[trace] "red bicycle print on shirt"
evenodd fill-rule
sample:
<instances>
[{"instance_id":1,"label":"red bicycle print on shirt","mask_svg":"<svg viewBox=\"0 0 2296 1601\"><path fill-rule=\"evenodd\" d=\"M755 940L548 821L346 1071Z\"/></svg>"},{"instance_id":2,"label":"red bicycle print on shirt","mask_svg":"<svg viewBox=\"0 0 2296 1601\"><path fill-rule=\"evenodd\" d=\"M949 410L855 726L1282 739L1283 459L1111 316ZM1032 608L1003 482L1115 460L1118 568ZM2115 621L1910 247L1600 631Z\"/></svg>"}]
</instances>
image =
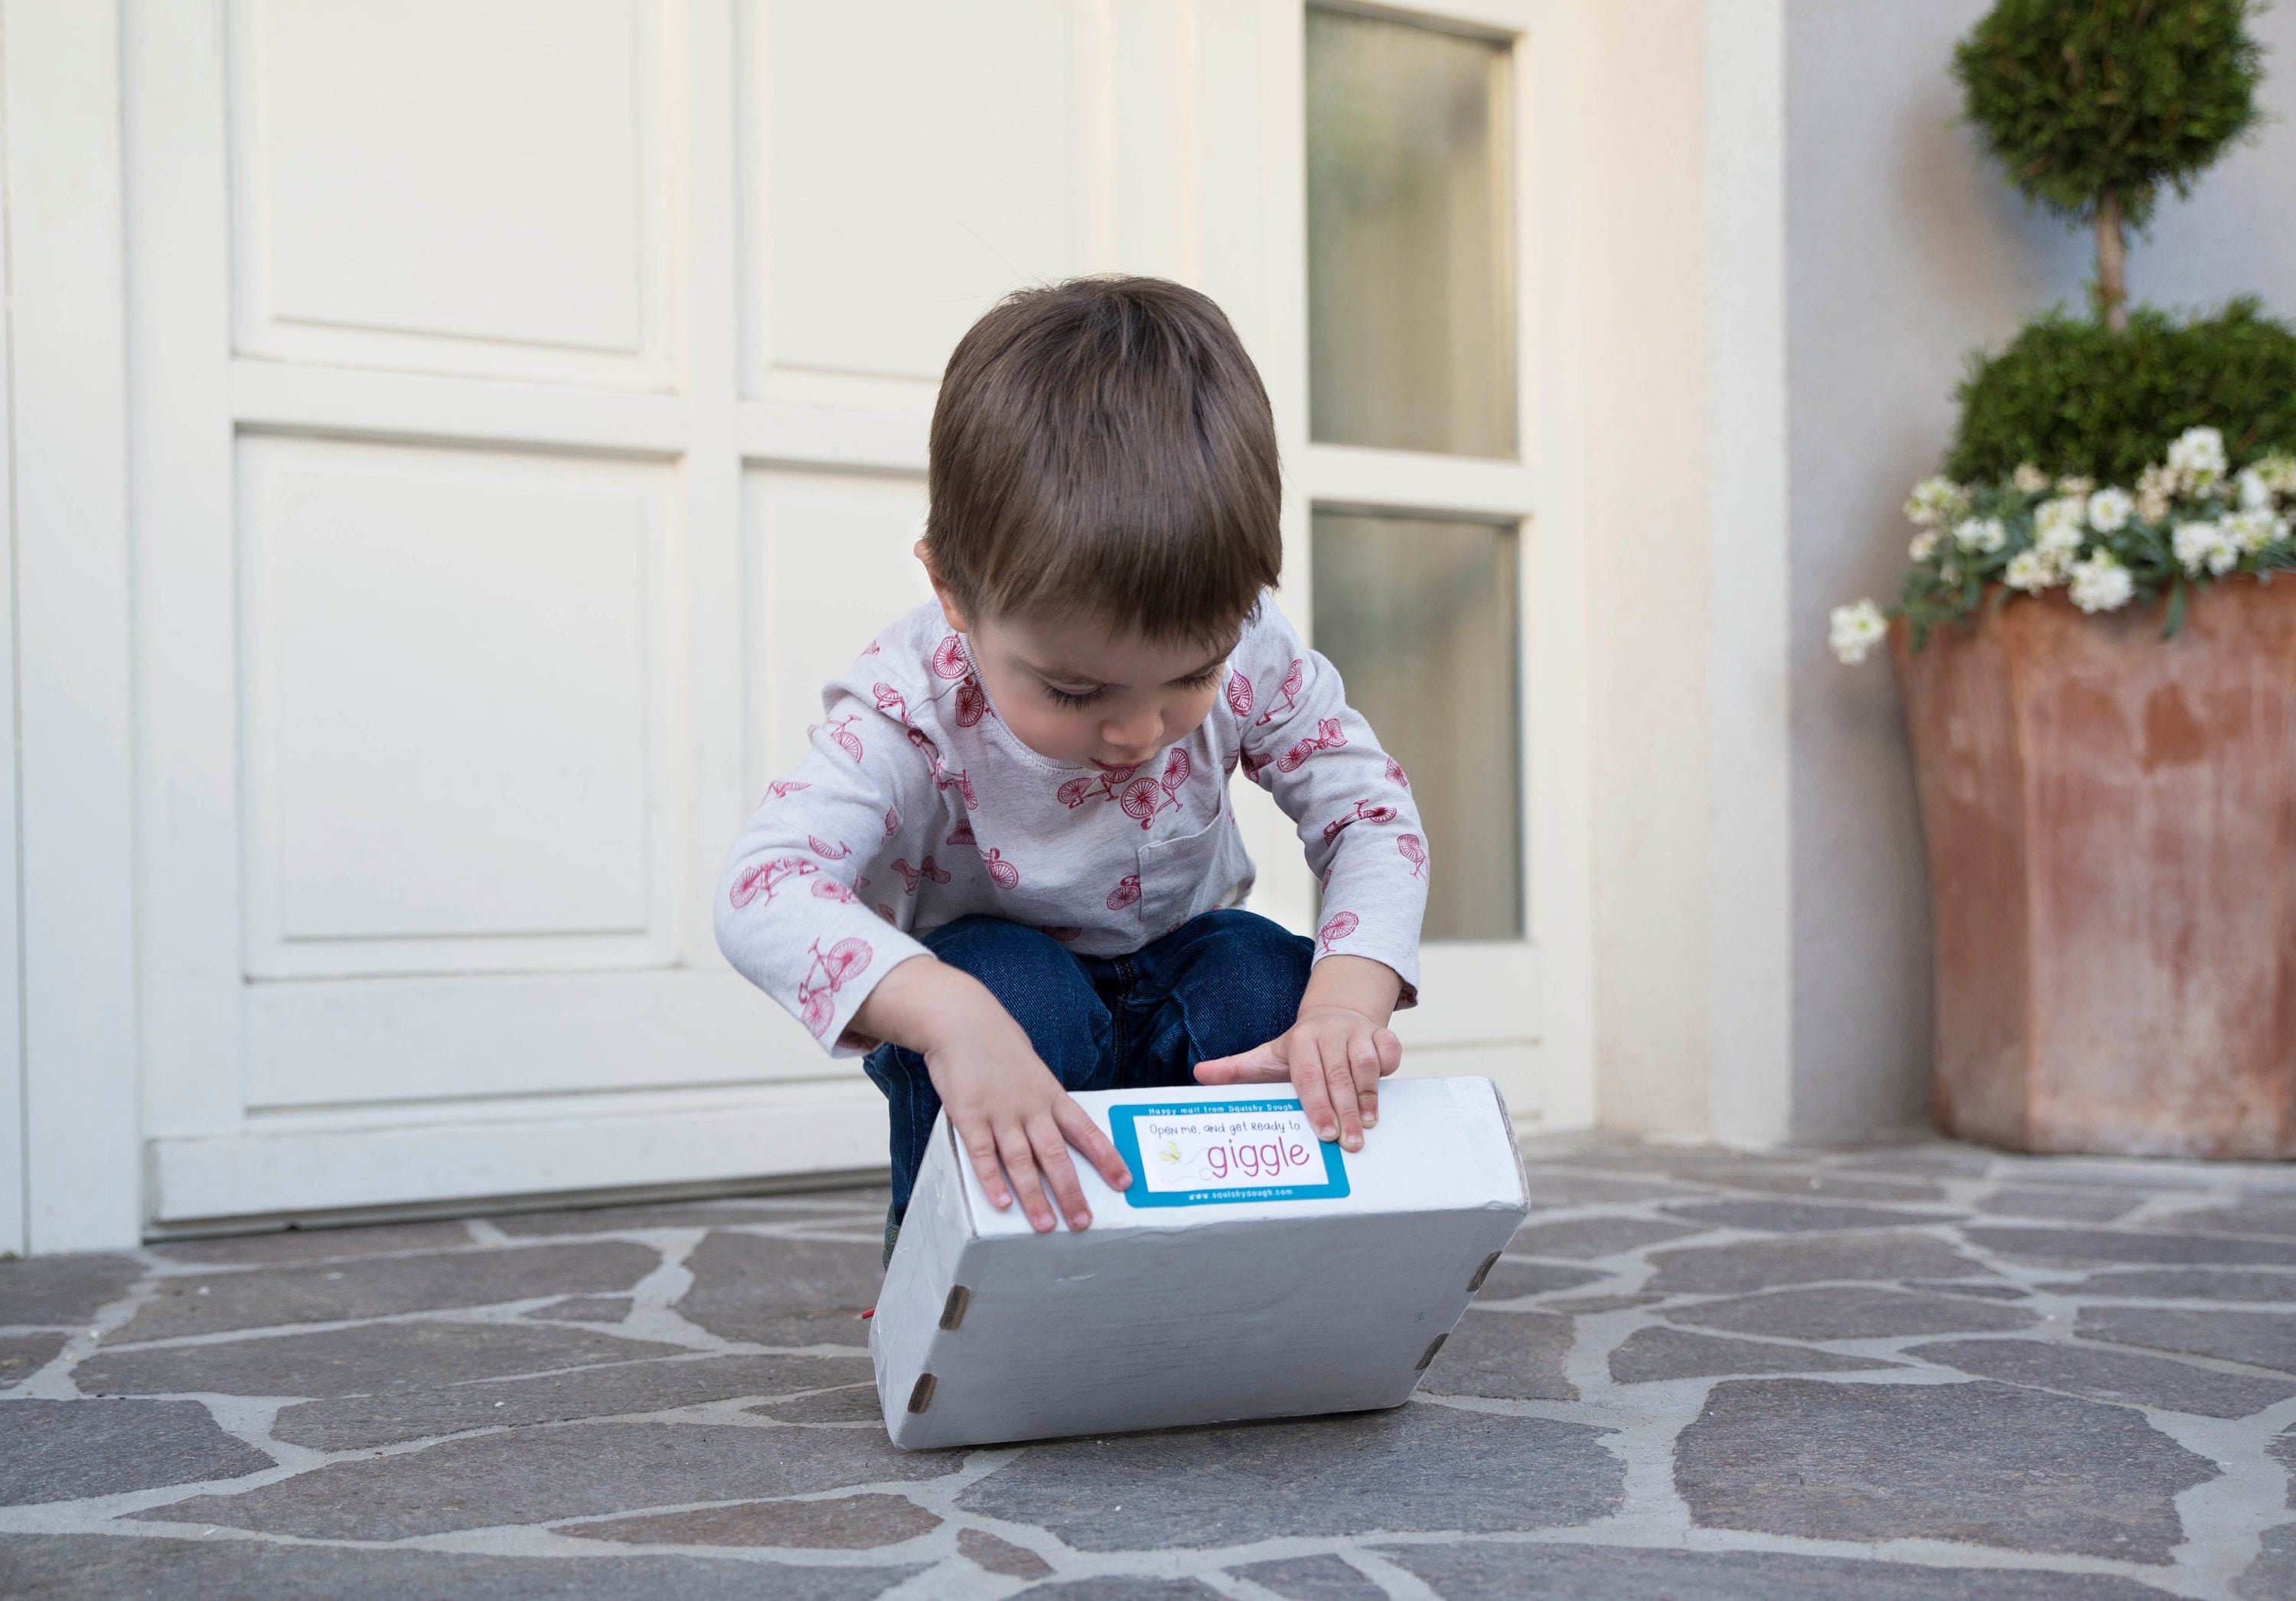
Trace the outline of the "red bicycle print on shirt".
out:
<instances>
[{"instance_id":1,"label":"red bicycle print on shirt","mask_svg":"<svg viewBox=\"0 0 2296 1601\"><path fill-rule=\"evenodd\" d=\"M994 881L999 887L1008 891L1018 887L1021 881L1021 874L1017 866L1003 858L998 850L992 848L982 853L983 865Z\"/></svg>"},{"instance_id":2,"label":"red bicycle print on shirt","mask_svg":"<svg viewBox=\"0 0 2296 1601\"><path fill-rule=\"evenodd\" d=\"M1332 945L1352 934L1359 926L1359 918L1353 912L1341 911L1324 923L1318 933L1317 942L1324 954L1330 954Z\"/></svg>"},{"instance_id":3,"label":"red bicycle print on shirt","mask_svg":"<svg viewBox=\"0 0 2296 1601\"><path fill-rule=\"evenodd\" d=\"M768 787L768 799L774 800L784 798L790 793L811 788L809 782L787 779L771 781Z\"/></svg>"},{"instance_id":4,"label":"red bicycle print on shirt","mask_svg":"<svg viewBox=\"0 0 2296 1601\"><path fill-rule=\"evenodd\" d=\"M1385 775L1389 781L1406 790L1411 787L1404 768L1391 757L1387 759L1385 766Z\"/></svg>"},{"instance_id":5,"label":"red bicycle print on shirt","mask_svg":"<svg viewBox=\"0 0 2296 1601\"><path fill-rule=\"evenodd\" d=\"M955 828L944 842L945 846L976 845L977 841L969 818L961 818Z\"/></svg>"},{"instance_id":6,"label":"red bicycle print on shirt","mask_svg":"<svg viewBox=\"0 0 2296 1601\"><path fill-rule=\"evenodd\" d=\"M875 682L872 687L873 700L877 709L905 723L908 720L905 697L893 686L882 682Z\"/></svg>"},{"instance_id":7,"label":"red bicycle print on shirt","mask_svg":"<svg viewBox=\"0 0 2296 1601\"><path fill-rule=\"evenodd\" d=\"M951 681L964 677L972 669L969 658L959 635L952 633L943 637L931 653L931 669L938 677Z\"/></svg>"},{"instance_id":8,"label":"red bicycle print on shirt","mask_svg":"<svg viewBox=\"0 0 2296 1601\"><path fill-rule=\"evenodd\" d=\"M977 677L968 674L958 685L955 694L955 721L958 727L969 728L978 725L989 711L987 696Z\"/></svg>"},{"instance_id":9,"label":"red bicycle print on shirt","mask_svg":"<svg viewBox=\"0 0 2296 1601\"><path fill-rule=\"evenodd\" d=\"M1342 831L1359 821L1379 824L1393 820L1398 815L1395 808L1360 800L1354 803L1354 810L1350 815L1336 819L1326 825L1323 832L1323 837L1326 843L1334 841Z\"/></svg>"},{"instance_id":10,"label":"red bicycle print on shirt","mask_svg":"<svg viewBox=\"0 0 2296 1601\"><path fill-rule=\"evenodd\" d=\"M740 874L729 893L730 905L736 909L743 908L757 899L769 904L774 894L783 883L791 878L818 874L820 867L800 858L790 857L754 865Z\"/></svg>"},{"instance_id":11,"label":"red bicycle print on shirt","mask_svg":"<svg viewBox=\"0 0 2296 1601\"><path fill-rule=\"evenodd\" d=\"M858 904L857 898L850 889L839 880L825 875L816 880L811 891L814 897L849 905Z\"/></svg>"},{"instance_id":12,"label":"red bicycle print on shirt","mask_svg":"<svg viewBox=\"0 0 2296 1601\"><path fill-rule=\"evenodd\" d=\"M1232 669L1226 680L1225 692L1226 702L1233 714L1240 718L1250 716L1254 703L1254 694L1250 678L1240 671Z\"/></svg>"},{"instance_id":13,"label":"red bicycle print on shirt","mask_svg":"<svg viewBox=\"0 0 2296 1601\"><path fill-rule=\"evenodd\" d=\"M808 834L808 842L810 849L817 855L827 860L844 860L852 854L850 849L840 842L833 845L814 835Z\"/></svg>"},{"instance_id":14,"label":"red bicycle print on shirt","mask_svg":"<svg viewBox=\"0 0 2296 1601\"><path fill-rule=\"evenodd\" d=\"M850 725L859 719L857 713L808 727L807 730L808 736L826 729L832 740L857 764L864 759L865 749L861 737L851 731Z\"/></svg>"},{"instance_id":15,"label":"red bicycle print on shirt","mask_svg":"<svg viewBox=\"0 0 2296 1601\"><path fill-rule=\"evenodd\" d=\"M1423 842L1415 833L1405 833L1398 836L1397 845L1399 854L1412 865L1412 876L1415 879L1424 876L1428 858Z\"/></svg>"},{"instance_id":16,"label":"red bicycle print on shirt","mask_svg":"<svg viewBox=\"0 0 2296 1601\"><path fill-rule=\"evenodd\" d=\"M1160 811L1168 806L1177 809L1180 804L1177 793L1191 776L1193 763L1185 749L1176 747L1170 752L1161 779L1138 777L1124 786L1119 802L1123 813L1137 821L1145 832Z\"/></svg>"},{"instance_id":17,"label":"red bicycle print on shirt","mask_svg":"<svg viewBox=\"0 0 2296 1601\"><path fill-rule=\"evenodd\" d=\"M1298 741L1275 764L1277 770L1286 774L1298 770L1316 751L1342 748L1348 742L1341 722L1335 718L1320 719L1316 734Z\"/></svg>"},{"instance_id":18,"label":"red bicycle print on shirt","mask_svg":"<svg viewBox=\"0 0 2296 1601\"><path fill-rule=\"evenodd\" d=\"M898 809L889 807L884 816L884 837L890 838L897 833L900 823L900 819Z\"/></svg>"},{"instance_id":19,"label":"red bicycle print on shirt","mask_svg":"<svg viewBox=\"0 0 2296 1601\"><path fill-rule=\"evenodd\" d=\"M1042 932L1057 941L1070 943L1081 937L1084 932L1081 927L1071 925L1055 925L1044 928Z\"/></svg>"},{"instance_id":20,"label":"red bicycle print on shirt","mask_svg":"<svg viewBox=\"0 0 2296 1601\"><path fill-rule=\"evenodd\" d=\"M802 1020L816 1038L825 1038L835 1012L835 997L847 982L868 969L874 953L869 942L855 937L836 941L824 954L816 940L810 948L812 959L806 978L800 982L797 992Z\"/></svg>"},{"instance_id":21,"label":"red bicycle print on shirt","mask_svg":"<svg viewBox=\"0 0 2296 1601\"><path fill-rule=\"evenodd\" d=\"M892 865L893 869L903 878L907 893L914 894L921 881L927 881L939 884L947 884L951 878L950 873L939 866L932 856L924 856L921 866L912 867L904 858L898 858Z\"/></svg>"},{"instance_id":22,"label":"red bicycle print on shirt","mask_svg":"<svg viewBox=\"0 0 2296 1601\"><path fill-rule=\"evenodd\" d=\"M1260 776L1271 764L1270 759L1256 755L1249 751L1239 751L1241 769L1248 780L1256 784L1259 782Z\"/></svg>"},{"instance_id":23,"label":"red bicycle print on shirt","mask_svg":"<svg viewBox=\"0 0 2296 1601\"><path fill-rule=\"evenodd\" d=\"M954 789L961 795L968 807L978 807L978 798L966 770L949 771L932 741L919 730L912 727L907 730L907 738L914 746L927 756L933 783L938 790Z\"/></svg>"},{"instance_id":24,"label":"red bicycle print on shirt","mask_svg":"<svg viewBox=\"0 0 2296 1601\"><path fill-rule=\"evenodd\" d=\"M1271 702L1255 723L1254 727L1264 727L1283 714L1294 709L1297 696L1304 684L1304 661L1295 658L1291 661L1279 687L1277 698Z\"/></svg>"},{"instance_id":25,"label":"red bicycle print on shirt","mask_svg":"<svg viewBox=\"0 0 2296 1601\"><path fill-rule=\"evenodd\" d=\"M1138 874L1127 874L1120 879L1117 886L1107 897L1105 903L1111 911L1120 911L1138 902L1143 895Z\"/></svg>"},{"instance_id":26,"label":"red bicycle print on shirt","mask_svg":"<svg viewBox=\"0 0 2296 1601\"><path fill-rule=\"evenodd\" d=\"M1105 768L1095 773L1071 779L1060 785L1055 797L1065 806L1072 809L1093 799L1104 800L1116 799L1120 788L1138 770L1136 766Z\"/></svg>"}]
</instances>

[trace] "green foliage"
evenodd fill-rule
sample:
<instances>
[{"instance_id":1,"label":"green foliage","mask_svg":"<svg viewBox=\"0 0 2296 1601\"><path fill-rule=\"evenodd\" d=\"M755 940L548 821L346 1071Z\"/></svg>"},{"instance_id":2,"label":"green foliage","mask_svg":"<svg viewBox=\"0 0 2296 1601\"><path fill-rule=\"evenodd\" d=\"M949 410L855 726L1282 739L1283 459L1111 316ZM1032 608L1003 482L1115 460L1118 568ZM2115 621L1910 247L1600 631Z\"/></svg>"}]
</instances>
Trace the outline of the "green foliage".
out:
<instances>
[{"instance_id":1,"label":"green foliage","mask_svg":"<svg viewBox=\"0 0 2296 1601\"><path fill-rule=\"evenodd\" d=\"M2066 215L2087 221L2106 194L2116 194L2127 221L2142 227L2162 183L2187 193L2194 177L2255 123L2254 91L2261 78L2260 48L2244 29L2252 0L2001 0L1956 49L1953 68L1964 90L1967 112L2027 197Z\"/></svg>"},{"instance_id":2,"label":"green foliage","mask_svg":"<svg viewBox=\"0 0 2296 1601\"><path fill-rule=\"evenodd\" d=\"M2197 425L2216 427L2236 466L2271 450L2296 450L2296 329L2264 315L2254 300L2242 300L2214 318L2180 323L2155 310L2138 309L2122 333L2058 313L2033 321L1999 356L1972 357L1970 374L1961 387L1962 416L1945 472L1962 482L2003 480L2021 463L2032 463L2053 475L2087 475L2100 483L2132 484L2167 439Z\"/></svg>"}]
</instances>

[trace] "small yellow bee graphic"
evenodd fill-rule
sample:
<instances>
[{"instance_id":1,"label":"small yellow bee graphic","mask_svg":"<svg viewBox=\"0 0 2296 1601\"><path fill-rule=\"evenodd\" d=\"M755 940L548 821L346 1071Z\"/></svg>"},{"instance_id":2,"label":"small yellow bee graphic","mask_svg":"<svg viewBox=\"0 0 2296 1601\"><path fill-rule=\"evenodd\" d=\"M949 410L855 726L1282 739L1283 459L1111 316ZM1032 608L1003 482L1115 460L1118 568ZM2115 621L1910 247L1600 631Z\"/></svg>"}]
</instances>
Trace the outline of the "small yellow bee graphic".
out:
<instances>
[{"instance_id":1,"label":"small yellow bee graphic","mask_svg":"<svg viewBox=\"0 0 2296 1601\"><path fill-rule=\"evenodd\" d=\"M1156 1153L1159 1159L1166 1163L1178 1165L1183 1160L1183 1155L1175 1139L1168 1137Z\"/></svg>"}]
</instances>

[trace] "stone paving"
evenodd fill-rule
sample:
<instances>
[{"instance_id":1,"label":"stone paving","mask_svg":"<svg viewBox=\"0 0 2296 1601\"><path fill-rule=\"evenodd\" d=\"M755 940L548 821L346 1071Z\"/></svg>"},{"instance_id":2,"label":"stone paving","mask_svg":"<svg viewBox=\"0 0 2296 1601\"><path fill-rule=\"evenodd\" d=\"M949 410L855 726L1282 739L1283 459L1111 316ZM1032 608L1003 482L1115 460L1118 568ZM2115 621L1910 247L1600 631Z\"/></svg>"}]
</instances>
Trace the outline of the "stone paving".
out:
<instances>
[{"instance_id":1,"label":"stone paving","mask_svg":"<svg viewBox=\"0 0 2296 1601\"><path fill-rule=\"evenodd\" d=\"M1389 1413L906 1456L890 1448L877 1418L860 1313L874 1297L883 1193L860 1190L187 1241L127 1253L0 1262L0 1594L11 1597L726 1597L1468 1601L1475 1597L2296 1597L2296 1170L2007 1157L1945 1143L1776 1155L1562 1141L1527 1151L1536 1210L1408 1406Z\"/></svg>"}]
</instances>

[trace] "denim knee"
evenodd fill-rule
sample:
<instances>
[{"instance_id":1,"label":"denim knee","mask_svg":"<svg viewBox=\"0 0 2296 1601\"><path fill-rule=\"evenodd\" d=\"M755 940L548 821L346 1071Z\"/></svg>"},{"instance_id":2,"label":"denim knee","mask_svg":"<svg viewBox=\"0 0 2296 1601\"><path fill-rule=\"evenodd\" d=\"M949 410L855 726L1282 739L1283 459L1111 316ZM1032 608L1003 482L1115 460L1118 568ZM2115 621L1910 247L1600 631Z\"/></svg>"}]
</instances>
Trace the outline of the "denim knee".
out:
<instances>
[{"instance_id":1,"label":"denim knee","mask_svg":"<svg viewBox=\"0 0 2296 1601\"><path fill-rule=\"evenodd\" d=\"M984 915L971 915L933 930L921 938L936 957L980 981L1021 1027L1041 1060L1070 1090L1104 1088L1111 1068L1107 1060L1112 1029L1111 1017L1081 964L1064 947L1039 930Z\"/></svg>"},{"instance_id":2,"label":"denim knee","mask_svg":"<svg viewBox=\"0 0 2296 1601\"><path fill-rule=\"evenodd\" d=\"M1314 942L1259 915L1237 909L1211 912L1193 921L1182 932L1193 934L1170 993L1181 1006L1198 1061L1245 1052L1282 1034L1295 1022L1314 956Z\"/></svg>"}]
</instances>

